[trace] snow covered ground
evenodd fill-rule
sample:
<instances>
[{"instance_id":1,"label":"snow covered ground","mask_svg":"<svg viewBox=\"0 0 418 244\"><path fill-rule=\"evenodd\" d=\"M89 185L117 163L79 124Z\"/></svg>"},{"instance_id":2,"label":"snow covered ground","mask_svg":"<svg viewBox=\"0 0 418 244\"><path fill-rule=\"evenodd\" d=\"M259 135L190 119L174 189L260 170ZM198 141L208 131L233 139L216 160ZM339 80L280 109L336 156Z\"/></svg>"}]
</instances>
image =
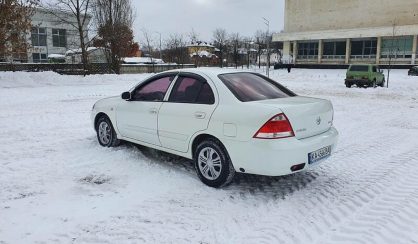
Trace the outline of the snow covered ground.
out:
<instances>
[{"instance_id":1,"label":"snow covered ground","mask_svg":"<svg viewBox=\"0 0 418 244\"><path fill-rule=\"evenodd\" d=\"M119 94L149 75L107 75L83 77L58 75L52 72L38 73L0 73L0 195L0 243L233 243L418 243L418 77L408 77L405 70L392 70L392 81L389 89L382 88L372 89L344 88L344 70L294 70L289 74L284 71L273 71L273 77L299 94L331 99L335 109L335 125L340 133L339 147L333 157L313 170L290 176L273 178L241 175L227 188L218 190L207 187L198 180L189 161L127 144L113 150L99 147L88 115L94 102L103 97Z\"/></svg>"}]
</instances>

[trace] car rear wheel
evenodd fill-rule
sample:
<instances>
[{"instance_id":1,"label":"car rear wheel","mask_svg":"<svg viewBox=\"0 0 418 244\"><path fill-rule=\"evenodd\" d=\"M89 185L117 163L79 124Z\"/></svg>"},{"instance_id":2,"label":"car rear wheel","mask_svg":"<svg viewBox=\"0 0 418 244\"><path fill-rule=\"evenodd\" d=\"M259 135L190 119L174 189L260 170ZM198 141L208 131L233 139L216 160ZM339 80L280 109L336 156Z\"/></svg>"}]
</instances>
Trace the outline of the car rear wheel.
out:
<instances>
[{"instance_id":1,"label":"car rear wheel","mask_svg":"<svg viewBox=\"0 0 418 244\"><path fill-rule=\"evenodd\" d=\"M347 83L346 82L346 87L349 88L351 88L352 85Z\"/></svg>"},{"instance_id":2,"label":"car rear wheel","mask_svg":"<svg viewBox=\"0 0 418 244\"><path fill-rule=\"evenodd\" d=\"M372 83L372 87L375 88L377 87L377 83L375 78Z\"/></svg>"},{"instance_id":3,"label":"car rear wheel","mask_svg":"<svg viewBox=\"0 0 418 244\"><path fill-rule=\"evenodd\" d=\"M96 127L97 137L100 145L104 147L115 147L119 145L120 141L117 137L116 133L110 120L107 116L102 116L97 120Z\"/></svg>"},{"instance_id":4,"label":"car rear wheel","mask_svg":"<svg viewBox=\"0 0 418 244\"><path fill-rule=\"evenodd\" d=\"M205 184L211 187L218 188L223 187L231 183L233 179L235 174L235 170L227 152L223 146L220 142L214 139L209 139L200 143L197 147L194 153L194 159L195 169L200 180Z\"/></svg>"},{"instance_id":5,"label":"car rear wheel","mask_svg":"<svg viewBox=\"0 0 418 244\"><path fill-rule=\"evenodd\" d=\"M380 85L381 87L385 87L385 83L386 83L385 79L383 79L381 84Z\"/></svg>"}]
</instances>

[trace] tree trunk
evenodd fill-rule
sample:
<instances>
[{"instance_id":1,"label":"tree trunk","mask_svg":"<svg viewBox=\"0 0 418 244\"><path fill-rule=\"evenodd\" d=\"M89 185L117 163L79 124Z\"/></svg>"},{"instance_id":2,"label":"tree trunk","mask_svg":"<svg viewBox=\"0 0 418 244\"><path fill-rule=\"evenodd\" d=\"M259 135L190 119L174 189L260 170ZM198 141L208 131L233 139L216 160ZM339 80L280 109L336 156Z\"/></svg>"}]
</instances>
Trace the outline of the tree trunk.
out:
<instances>
[{"instance_id":1,"label":"tree trunk","mask_svg":"<svg viewBox=\"0 0 418 244\"><path fill-rule=\"evenodd\" d=\"M80 44L82 56L83 72L84 76L86 76L86 73L88 69L88 59L87 52L85 44L84 37L83 29L80 24L79 26L79 30Z\"/></svg>"}]
</instances>

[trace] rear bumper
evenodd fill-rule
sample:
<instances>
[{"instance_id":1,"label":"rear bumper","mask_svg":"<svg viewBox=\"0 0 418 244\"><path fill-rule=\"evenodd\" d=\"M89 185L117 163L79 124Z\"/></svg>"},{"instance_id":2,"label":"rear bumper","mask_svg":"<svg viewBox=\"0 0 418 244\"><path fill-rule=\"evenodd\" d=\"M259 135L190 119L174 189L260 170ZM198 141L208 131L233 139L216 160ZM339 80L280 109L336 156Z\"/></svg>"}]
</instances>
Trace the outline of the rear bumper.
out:
<instances>
[{"instance_id":1,"label":"rear bumper","mask_svg":"<svg viewBox=\"0 0 418 244\"><path fill-rule=\"evenodd\" d=\"M367 79L346 79L345 82L345 84L352 85L363 86L368 85L372 85L372 81L371 81Z\"/></svg>"},{"instance_id":2,"label":"rear bumper","mask_svg":"<svg viewBox=\"0 0 418 244\"><path fill-rule=\"evenodd\" d=\"M244 169L246 173L270 176L278 176L296 173L291 170L292 165L305 164L304 170L314 167L322 161L309 165L308 154L315 151L328 146L331 146L331 154L333 153L336 147L338 138L338 131L333 127L328 131L316 136L304 139L289 138L272 140L253 139L247 142L228 141L224 142L230 156L235 169L238 172L243 172L239 169Z\"/></svg>"}]
</instances>

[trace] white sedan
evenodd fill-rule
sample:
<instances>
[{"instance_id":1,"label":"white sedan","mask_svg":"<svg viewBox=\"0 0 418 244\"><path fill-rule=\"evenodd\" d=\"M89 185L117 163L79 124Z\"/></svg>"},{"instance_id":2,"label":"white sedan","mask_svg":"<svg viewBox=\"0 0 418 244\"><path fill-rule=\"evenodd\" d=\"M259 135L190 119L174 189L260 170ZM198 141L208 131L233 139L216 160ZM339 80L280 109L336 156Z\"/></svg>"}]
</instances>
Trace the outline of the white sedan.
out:
<instances>
[{"instance_id":1,"label":"white sedan","mask_svg":"<svg viewBox=\"0 0 418 244\"><path fill-rule=\"evenodd\" d=\"M129 91L123 93L121 97L112 97L100 100L93 106L92 119L101 146L110 147L117 146L121 139L188 158L193 159L197 174L203 183L212 187L222 187L231 182L236 172L272 176L277 176L290 174L311 168L330 156L335 149L338 133L333 126L333 107L330 101L316 98L299 96L278 83L258 73L232 71L227 69L187 69L160 73L140 83Z\"/></svg>"}]
</instances>

